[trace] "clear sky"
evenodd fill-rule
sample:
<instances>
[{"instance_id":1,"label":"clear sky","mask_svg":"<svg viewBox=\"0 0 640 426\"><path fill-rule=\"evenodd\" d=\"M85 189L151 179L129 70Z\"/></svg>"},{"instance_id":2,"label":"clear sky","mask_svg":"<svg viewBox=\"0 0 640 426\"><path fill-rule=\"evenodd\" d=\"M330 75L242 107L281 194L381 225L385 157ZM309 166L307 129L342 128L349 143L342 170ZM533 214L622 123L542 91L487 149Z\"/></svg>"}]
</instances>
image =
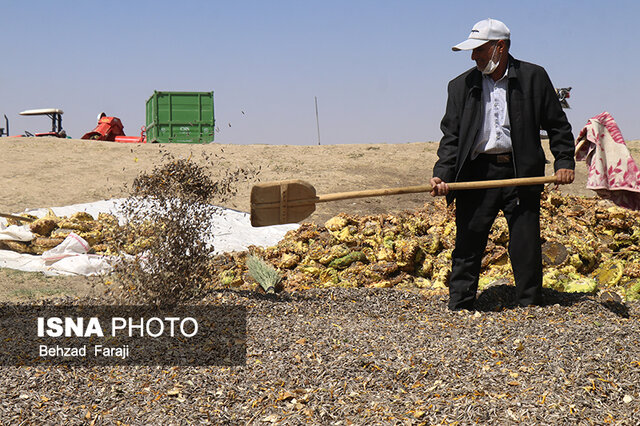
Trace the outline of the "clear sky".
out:
<instances>
[{"instance_id":1,"label":"clear sky","mask_svg":"<svg viewBox=\"0 0 640 426\"><path fill-rule=\"evenodd\" d=\"M451 46L465 39L474 23L489 16L504 21L512 32L511 52L516 58L544 65L556 87L573 87L567 114L576 134L589 118L606 110L614 116L627 140L640 138L640 50L638 30L640 3L636 0L614 1L517 1L319 0L137 1L3 0L2 4L0 90L0 113L9 116L11 134L50 130L50 121L44 117L21 117L19 111L38 108L63 108L63 126L74 139L95 128L98 113L120 117L128 135L136 135L145 123L145 103L154 91L215 91L216 142L231 144L259 143L313 145L318 143L314 98L318 99L321 144L364 143L399 143L440 140L439 124L445 108L447 82L473 65L469 52L451 52Z\"/></svg>"}]
</instances>

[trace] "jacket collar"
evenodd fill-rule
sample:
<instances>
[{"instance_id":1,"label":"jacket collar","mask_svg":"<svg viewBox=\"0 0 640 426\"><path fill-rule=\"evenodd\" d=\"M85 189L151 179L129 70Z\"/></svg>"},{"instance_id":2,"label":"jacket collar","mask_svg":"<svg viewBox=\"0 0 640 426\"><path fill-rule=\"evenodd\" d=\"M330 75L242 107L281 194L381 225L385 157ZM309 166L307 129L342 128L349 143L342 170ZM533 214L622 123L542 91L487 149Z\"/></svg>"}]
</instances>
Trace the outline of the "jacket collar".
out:
<instances>
[{"instance_id":1,"label":"jacket collar","mask_svg":"<svg viewBox=\"0 0 640 426\"><path fill-rule=\"evenodd\" d=\"M508 61L509 59L508 68L508 77L509 79L518 77L518 71L520 67L520 61L514 58L510 55L509 54Z\"/></svg>"}]
</instances>

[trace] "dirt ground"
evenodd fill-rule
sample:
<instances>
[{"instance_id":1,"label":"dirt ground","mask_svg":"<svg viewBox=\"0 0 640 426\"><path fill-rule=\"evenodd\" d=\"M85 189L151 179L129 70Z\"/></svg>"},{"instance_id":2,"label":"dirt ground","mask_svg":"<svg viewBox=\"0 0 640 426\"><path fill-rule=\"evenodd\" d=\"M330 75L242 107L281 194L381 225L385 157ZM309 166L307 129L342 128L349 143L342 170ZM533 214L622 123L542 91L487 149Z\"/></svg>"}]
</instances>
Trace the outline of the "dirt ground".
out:
<instances>
[{"instance_id":1,"label":"dirt ground","mask_svg":"<svg viewBox=\"0 0 640 426\"><path fill-rule=\"evenodd\" d=\"M220 205L248 212L250 205L249 196L251 187L254 183L288 179L304 179L315 187L318 194L413 185L428 183L436 157L437 143L373 144L314 146L146 144L129 144L50 138L0 138L1 161L0 176L0 213L15 213L36 208L62 206L127 196L127 187L140 173L162 163L164 154L168 153L178 158L203 159L203 155L209 156L216 164L211 174L214 181L229 172L240 168L260 170L256 179L239 185L235 196ZM22 301L64 296L78 297L103 291L97 279L81 277L47 277L38 273L26 273L0 268L0 300ZM375 214L418 208L431 200L430 194L408 194L318 204L316 212L307 220L321 223L338 213ZM574 195L592 196L593 192L586 189L586 165L578 162L576 180L572 185L560 187L562 192ZM628 141L632 156L640 161L640 140ZM547 158L552 158L544 141ZM546 174L553 174L550 163Z\"/></svg>"}]
</instances>

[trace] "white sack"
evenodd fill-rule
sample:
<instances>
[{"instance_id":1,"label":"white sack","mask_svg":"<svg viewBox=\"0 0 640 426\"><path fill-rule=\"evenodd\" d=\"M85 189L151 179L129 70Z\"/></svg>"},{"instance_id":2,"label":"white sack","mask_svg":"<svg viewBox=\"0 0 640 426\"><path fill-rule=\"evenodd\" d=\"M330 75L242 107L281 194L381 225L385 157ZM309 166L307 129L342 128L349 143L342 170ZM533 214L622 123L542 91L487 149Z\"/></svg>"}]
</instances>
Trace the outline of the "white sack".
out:
<instances>
[{"instance_id":1,"label":"white sack","mask_svg":"<svg viewBox=\"0 0 640 426\"><path fill-rule=\"evenodd\" d=\"M32 240L36 237L29 229L28 225L21 225L23 226L13 225L7 226L4 224L0 224L0 240L14 241L27 242Z\"/></svg>"},{"instance_id":2,"label":"white sack","mask_svg":"<svg viewBox=\"0 0 640 426\"><path fill-rule=\"evenodd\" d=\"M97 275L110 272L111 267L106 256L94 255L89 255L90 245L82 238L74 233L70 233L62 243L52 249L45 252L41 256L47 267L47 272L53 274L56 272L63 274L90 275Z\"/></svg>"}]
</instances>

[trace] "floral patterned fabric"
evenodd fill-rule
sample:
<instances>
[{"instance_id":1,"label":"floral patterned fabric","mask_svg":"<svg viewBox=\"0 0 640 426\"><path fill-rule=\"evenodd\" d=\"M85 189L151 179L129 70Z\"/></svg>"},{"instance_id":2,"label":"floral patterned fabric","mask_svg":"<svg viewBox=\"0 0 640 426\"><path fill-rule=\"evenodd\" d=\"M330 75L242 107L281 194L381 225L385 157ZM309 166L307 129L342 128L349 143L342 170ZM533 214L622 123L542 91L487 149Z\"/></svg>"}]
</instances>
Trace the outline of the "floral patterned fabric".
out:
<instances>
[{"instance_id":1,"label":"floral patterned fabric","mask_svg":"<svg viewBox=\"0 0 640 426\"><path fill-rule=\"evenodd\" d=\"M587 188L595 191L600 197L609 199L619 206L635 210L640 210L640 172L626 145L623 137L613 117L606 111L588 120L587 124L581 131L576 141L576 161L586 160L588 168Z\"/></svg>"}]
</instances>

